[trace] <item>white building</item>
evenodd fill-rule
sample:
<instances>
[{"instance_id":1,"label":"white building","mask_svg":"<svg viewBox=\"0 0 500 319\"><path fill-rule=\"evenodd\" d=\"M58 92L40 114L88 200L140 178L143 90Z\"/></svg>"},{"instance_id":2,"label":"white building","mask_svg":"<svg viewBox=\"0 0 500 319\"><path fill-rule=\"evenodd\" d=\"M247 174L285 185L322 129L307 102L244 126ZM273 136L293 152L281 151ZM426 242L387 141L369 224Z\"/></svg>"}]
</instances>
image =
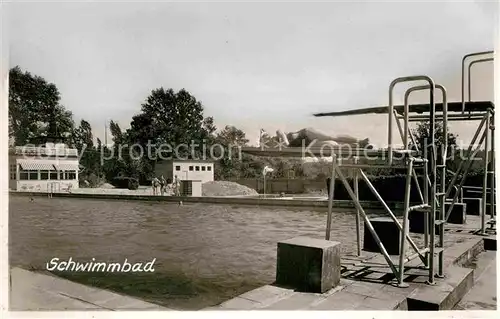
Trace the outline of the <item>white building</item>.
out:
<instances>
[{"instance_id":1,"label":"white building","mask_svg":"<svg viewBox=\"0 0 500 319\"><path fill-rule=\"evenodd\" d=\"M64 144L60 144L46 143L45 147L14 147L9 149L9 189L14 190L32 192L65 191L79 187L78 179L79 165L78 150L69 148Z\"/></svg>"},{"instance_id":2,"label":"white building","mask_svg":"<svg viewBox=\"0 0 500 319\"><path fill-rule=\"evenodd\" d=\"M172 160L168 161L161 161L156 163L155 168L155 175L159 178L162 174L165 178L173 181L176 175L181 180L200 181L203 183L211 181L214 181L214 165L213 161L193 160Z\"/></svg>"}]
</instances>

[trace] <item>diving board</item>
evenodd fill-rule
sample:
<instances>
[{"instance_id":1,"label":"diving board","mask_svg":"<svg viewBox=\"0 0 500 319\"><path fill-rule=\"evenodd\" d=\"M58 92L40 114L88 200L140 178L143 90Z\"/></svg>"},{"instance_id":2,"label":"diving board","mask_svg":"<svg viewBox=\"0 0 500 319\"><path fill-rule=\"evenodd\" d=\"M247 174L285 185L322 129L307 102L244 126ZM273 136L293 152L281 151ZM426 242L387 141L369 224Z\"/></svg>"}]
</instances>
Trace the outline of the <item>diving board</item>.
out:
<instances>
[{"instance_id":1,"label":"diving board","mask_svg":"<svg viewBox=\"0 0 500 319\"><path fill-rule=\"evenodd\" d=\"M373 107L349 110L333 112L317 113L312 115L316 117L324 117L329 116L333 117L358 115L369 114L387 114L389 110L389 106L379 106L377 107ZM465 112L485 112L489 109L494 109L494 104L490 101L470 101L465 103ZM409 113L427 113L430 109L430 104L409 104ZM450 112L462 112L462 102L449 102L446 109ZM404 105L395 105L394 108L398 114L404 114ZM435 103L436 112L443 112L443 103Z\"/></svg>"},{"instance_id":2,"label":"diving board","mask_svg":"<svg viewBox=\"0 0 500 319\"><path fill-rule=\"evenodd\" d=\"M279 148L259 147L242 147L241 152L255 156L270 157L331 157L334 155L341 158L359 156L373 157L382 158L389 153L389 149L384 149L354 148L347 146L319 146L309 147L303 146L305 147L283 147ZM416 151L401 150L393 149L391 153L401 155L417 155Z\"/></svg>"}]
</instances>

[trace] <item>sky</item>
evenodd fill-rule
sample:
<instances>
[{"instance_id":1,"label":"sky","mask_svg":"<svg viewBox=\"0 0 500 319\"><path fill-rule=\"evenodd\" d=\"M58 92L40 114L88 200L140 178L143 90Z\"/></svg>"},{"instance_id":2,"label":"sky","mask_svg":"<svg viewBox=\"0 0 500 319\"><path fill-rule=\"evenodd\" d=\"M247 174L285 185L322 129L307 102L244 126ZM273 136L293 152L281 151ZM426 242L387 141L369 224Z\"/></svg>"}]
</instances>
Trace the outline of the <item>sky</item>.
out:
<instances>
[{"instance_id":1,"label":"sky","mask_svg":"<svg viewBox=\"0 0 500 319\"><path fill-rule=\"evenodd\" d=\"M396 77L420 74L428 75L448 89L449 101L460 101L461 59L467 53L493 49L498 6L495 1L387 2L332 2L311 3L282 2L266 3L241 3L110 2L104 3L16 2L8 4L9 66L18 66L57 85L62 97L61 103L73 113L76 121L85 119L92 125L95 135L103 140L105 121L115 120L125 129L152 90L160 87L187 90L203 103L206 116L213 116L218 129L231 124L245 131L251 143L256 143L261 127L272 134L278 129L293 131L312 126L331 135L348 134L360 138L368 137L373 144L381 145L387 142L387 115L369 115L335 118L313 118L315 112L336 111L388 104L388 85ZM493 64L487 63L473 67L473 99L493 100ZM451 129L465 141L469 141L476 123L453 123ZM400 85L395 92L395 102L401 102L406 85ZM411 101L425 102L425 95L415 94Z\"/></svg>"}]
</instances>

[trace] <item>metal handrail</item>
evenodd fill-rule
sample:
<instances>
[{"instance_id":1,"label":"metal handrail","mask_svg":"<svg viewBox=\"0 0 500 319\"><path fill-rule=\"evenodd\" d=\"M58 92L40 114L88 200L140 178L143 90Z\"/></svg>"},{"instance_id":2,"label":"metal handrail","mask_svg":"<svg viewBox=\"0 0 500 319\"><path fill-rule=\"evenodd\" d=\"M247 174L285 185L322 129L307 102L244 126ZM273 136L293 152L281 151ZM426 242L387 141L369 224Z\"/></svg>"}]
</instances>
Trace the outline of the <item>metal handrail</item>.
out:
<instances>
[{"instance_id":1,"label":"metal handrail","mask_svg":"<svg viewBox=\"0 0 500 319\"><path fill-rule=\"evenodd\" d=\"M479 63L483 63L487 62L494 61L494 58L484 58L486 59L481 59L472 61L469 65L468 68L468 100L470 103L471 99L471 70L472 66Z\"/></svg>"},{"instance_id":2,"label":"metal handrail","mask_svg":"<svg viewBox=\"0 0 500 319\"><path fill-rule=\"evenodd\" d=\"M483 55L492 54L495 52L493 51L484 51L482 52L478 52L472 53L465 55L462 59L462 71L461 69L462 83L461 81L462 86L461 90L462 96L462 113L466 112L465 111L465 64L466 60L470 57L480 56Z\"/></svg>"},{"instance_id":3,"label":"metal handrail","mask_svg":"<svg viewBox=\"0 0 500 319\"><path fill-rule=\"evenodd\" d=\"M416 76L402 77L394 79L390 84L389 89L389 104L388 117L389 115L388 124L388 148L389 152L388 157L388 162L391 166L393 161L392 149L393 151L392 138L392 118L394 114L393 92L394 88L397 84L405 82L418 81L427 81L429 85L430 93L429 98L430 96L431 116L431 122L434 119L435 105L434 97L435 85L434 81L429 76L421 75ZM430 123L433 129L434 123ZM433 134L433 130L430 132Z\"/></svg>"}]
</instances>

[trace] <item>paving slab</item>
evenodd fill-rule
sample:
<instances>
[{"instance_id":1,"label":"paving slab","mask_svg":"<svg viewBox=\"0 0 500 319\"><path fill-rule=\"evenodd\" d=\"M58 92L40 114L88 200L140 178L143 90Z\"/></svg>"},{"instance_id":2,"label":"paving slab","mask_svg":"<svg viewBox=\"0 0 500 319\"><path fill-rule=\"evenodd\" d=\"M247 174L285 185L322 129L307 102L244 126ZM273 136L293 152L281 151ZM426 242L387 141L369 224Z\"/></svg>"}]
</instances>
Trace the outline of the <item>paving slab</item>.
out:
<instances>
[{"instance_id":1,"label":"paving slab","mask_svg":"<svg viewBox=\"0 0 500 319\"><path fill-rule=\"evenodd\" d=\"M394 287L390 285L382 285L378 283L365 282L361 281L360 282L356 282L349 286L344 289L345 292L353 293L369 297L377 296L377 298L385 301L390 300L395 300L398 302L402 302L406 297L409 294L416 288L412 286L405 288Z\"/></svg>"},{"instance_id":2,"label":"paving slab","mask_svg":"<svg viewBox=\"0 0 500 319\"><path fill-rule=\"evenodd\" d=\"M219 306L220 310L254 310L262 307L263 306L261 302L251 300L238 296L220 304Z\"/></svg>"},{"instance_id":3,"label":"paving slab","mask_svg":"<svg viewBox=\"0 0 500 319\"><path fill-rule=\"evenodd\" d=\"M10 311L50 311L71 310L73 311L84 310L171 310L170 309L134 298L125 296L101 289L90 287L51 275L38 273L15 267L10 270L10 279L11 283L10 288Z\"/></svg>"},{"instance_id":4,"label":"paving slab","mask_svg":"<svg viewBox=\"0 0 500 319\"><path fill-rule=\"evenodd\" d=\"M284 299L278 301L270 305L263 308L265 310L304 310L309 308L313 304L320 303L324 299L320 294L308 293L296 293L291 295Z\"/></svg>"},{"instance_id":5,"label":"paving slab","mask_svg":"<svg viewBox=\"0 0 500 319\"><path fill-rule=\"evenodd\" d=\"M279 287L274 285L266 285L253 290L252 290L241 295L239 297L253 301L259 302L263 305L269 304L273 303L290 295L294 294L294 290L292 289Z\"/></svg>"},{"instance_id":6,"label":"paving slab","mask_svg":"<svg viewBox=\"0 0 500 319\"><path fill-rule=\"evenodd\" d=\"M364 299L362 303L357 306L354 310L392 310L398 308L399 305L407 299L405 298L400 299L402 300L394 299L379 298L378 294L377 297L373 296L374 297L368 297Z\"/></svg>"},{"instance_id":7,"label":"paving slab","mask_svg":"<svg viewBox=\"0 0 500 319\"><path fill-rule=\"evenodd\" d=\"M496 292L497 288L496 285L497 281L496 270L496 251L486 251L478 256L477 265L474 285L471 289L462 299L455 308L455 310L497 310L497 296Z\"/></svg>"},{"instance_id":8,"label":"paving slab","mask_svg":"<svg viewBox=\"0 0 500 319\"><path fill-rule=\"evenodd\" d=\"M328 310L332 311L339 310L353 310L363 303L367 297L362 295L357 294L343 291L341 291L323 299L321 302L311 306L307 309L314 310Z\"/></svg>"}]
</instances>

